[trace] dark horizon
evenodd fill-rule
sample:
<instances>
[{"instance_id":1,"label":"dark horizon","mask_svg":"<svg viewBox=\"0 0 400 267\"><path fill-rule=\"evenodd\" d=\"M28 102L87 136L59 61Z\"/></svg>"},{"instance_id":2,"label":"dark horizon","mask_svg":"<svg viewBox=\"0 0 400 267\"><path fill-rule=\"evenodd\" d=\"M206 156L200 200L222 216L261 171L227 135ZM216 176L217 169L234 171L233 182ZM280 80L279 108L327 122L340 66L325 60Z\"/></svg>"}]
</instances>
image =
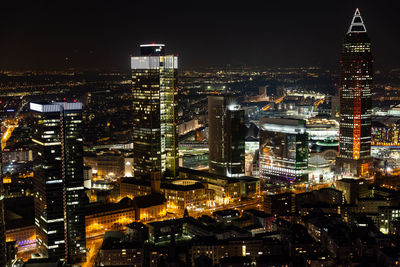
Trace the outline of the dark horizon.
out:
<instances>
[{"instance_id":1,"label":"dark horizon","mask_svg":"<svg viewBox=\"0 0 400 267\"><path fill-rule=\"evenodd\" d=\"M236 65L281 67L317 66L336 69L339 60L341 45L355 10L358 7L365 22L369 36L371 37L376 70L400 67L399 33L400 22L397 18L398 2L354 1L308 1L302 4L296 1L272 2L252 1L242 5L225 2L214 3L207 1L198 5L190 3L170 3L154 1L151 6L143 3L132 3L127 1L113 2L98 1L58 3L47 1L29 2L23 6L9 3L0 12L0 29L3 39L0 45L0 69L33 70L66 69L70 68L85 69L108 69L129 70L129 54L138 54L138 46L143 43L159 42L165 44L167 53L180 55L180 69L195 69L210 66Z\"/></svg>"}]
</instances>

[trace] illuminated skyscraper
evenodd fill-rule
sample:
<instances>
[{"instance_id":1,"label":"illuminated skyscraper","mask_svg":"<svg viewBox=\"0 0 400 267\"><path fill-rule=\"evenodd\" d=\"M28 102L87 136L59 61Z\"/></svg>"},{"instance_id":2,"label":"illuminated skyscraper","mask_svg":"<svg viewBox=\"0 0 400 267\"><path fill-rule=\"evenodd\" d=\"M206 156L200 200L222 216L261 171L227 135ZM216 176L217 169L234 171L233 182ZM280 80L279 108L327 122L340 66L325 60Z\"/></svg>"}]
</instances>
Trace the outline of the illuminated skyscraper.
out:
<instances>
[{"instance_id":1,"label":"illuminated skyscraper","mask_svg":"<svg viewBox=\"0 0 400 267\"><path fill-rule=\"evenodd\" d=\"M32 140L35 144L33 151L34 157L34 164L35 220L38 251L44 256L64 259L68 262L78 262L84 260L86 253L86 247L84 215L81 210L85 203L83 171L83 151L81 131L82 127L82 103L58 103L31 103L30 107L34 120Z\"/></svg>"},{"instance_id":2,"label":"illuminated skyscraper","mask_svg":"<svg viewBox=\"0 0 400 267\"><path fill-rule=\"evenodd\" d=\"M231 177L244 175L245 169L245 131L244 110L240 110L238 105L232 96L208 96L208 118L209 160L209 172L217 174Z\"/></svg>"},{"instance_id":3,"label":"illuminated skyscraper","mask_svg":"<svg viewBox=\"0 0 400 267\"><path fill-rule=\"evenodd\" d=\"M164 177L171 178L176 177L179 162L178 147L177 116L177 109L178 95L177 80L178 58L172 55L164 55L164 44L148 44L140 46L141 50L141 56L137 57L131 57L132 81L133 121L133 142L134 146L133 163L134 176L139 176L148 175L152 172L162 171Z\"/></svg>"},{"instance_id":4,"label":"illuminated skyscraper","mask_svg":"<svg viewBox=\"0 0 400 267\"><path fill-rule=\"evenodd\" d=\"M308 172L307 174L309 152L308 143L308 133L306 133L305 120L277 118L262 118L260 121L260 141L259 145L260 161L260 177L267 182L279 183L300 182L304 182L308 180Z\"/></svg>"},{"instance_id":5,"label":"illuminated skyscraper","mask_svg":"<svg viewBox=\"0 0 400 267\"><path fill-rule=\"evenodd\" d=\"M340 65L340 83L339 87L340 107L340 123L339 146L339 154L336 161L336 165L337 173L344 176L357 177L369 177L372 163L371 150L371 94L373 69L372 68L373 60L371 52L371 44L362 18L358 9L355 13L343 44Z\"/></svg>"}]
</instances>

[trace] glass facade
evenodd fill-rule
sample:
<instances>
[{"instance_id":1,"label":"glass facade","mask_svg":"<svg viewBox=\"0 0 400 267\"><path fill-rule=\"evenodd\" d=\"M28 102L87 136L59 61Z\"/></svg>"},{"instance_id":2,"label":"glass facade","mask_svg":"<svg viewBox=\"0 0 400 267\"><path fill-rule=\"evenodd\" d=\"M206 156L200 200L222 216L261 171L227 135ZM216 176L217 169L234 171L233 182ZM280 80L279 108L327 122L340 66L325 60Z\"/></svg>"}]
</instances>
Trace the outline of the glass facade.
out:
<instances>
[{"instance_id":1,"label":"glass facade","mask_svg":"<svg viewBox=\"0 0 400 267\"><path fill-rule=\"evenodd\" d=\"M230 177L240 176L244 175L245 169L245 127L244 110L240 110L232 97L226 96L208 96L208 111L209 127L208 131L209 141L209 172Z\"/></svg>"},{"instance_id":2,"label":"glass facade","mask_svg":"<svg viewBox=\"0 0 400 267\"><path fill-rule=\"evenodd\" d=\"M371 136L372 137L371 144L373 146L400 146L400 127L399 122L397 122L393 124L385 125L380 123L377 125L372 125Z\"/></svg>"},{"instance_id":3,"label":"glass facade","mask_svg":"<svg viewBox=\"0 0 400 267\"><path fill-rule=\"evenodd\" d=\"M81 210L85 203L83 180L83 152L81 131L82 117L82 103L57 103L41 104L31 103L30 107L33 113L34 121L32 140L35 145L33 149L34 161L35 222L36 228L38 252L45 256L64 259L68 262L79 262L85 259L86 251L85 229L84 216Z\"/></svg>"},{"instance_id":4,"label":"glass facade","mask_svg":"<svg viewBox=\"0 0 400 267\"><path fill-rule=\"evenodd\" d=\"M373 73L372 66L373 61L371 51L371 44L362 21L359 11L357 10L343 44L340 65L340 83L339 87L340 107L339 148L339 153L336 166L338 174L345 176L356 177L369 177L372 161L371 152L371 99L372 77Z\"/></svg>"},{"instance_id":5,"label":"glass facade","mask_svg":"<svg viewBox=\"0 0 400 267\"><path fill-rule=\"evenodd\" d=\"M177 104L178 100L177 75L177 64L178 58L175 56L151 56L131 57L132 77L133 124L133 142L134 146L133 167L134 174L136 177L150 174L150 172L157 171L161 171L165 177L176 177L179 164L177 123Z\"/></svg>"},{"instance_id":6,"label":"glass facade","mask_svg":"<svg viewBox=\"0 0 400 267\"><path fill-rule=\"evenodd\" d=\"M306 133L305 120L265 118L261 120L260 143L260 176L269 182L281 182L308 181L308 176L307 172L309 155L308 142L308 134Z\"/></svg>"},{"instance_id":7,"label":"glass facade","mask_svg":"<svg viewBox=\"0 0 400 267\"><path fill-rule=\"evenodd\" d=\"M85 259L86 254L85 215L82 209L86 201L84 187L83 162L83 141L81 132L82 128L82 110L63 110L61 118L61 132L62 166L64 186L64 207L65 211L64 216L64 223L66 238L66 258L68 262L80 262Z\"/></svg>"}]
</instances>

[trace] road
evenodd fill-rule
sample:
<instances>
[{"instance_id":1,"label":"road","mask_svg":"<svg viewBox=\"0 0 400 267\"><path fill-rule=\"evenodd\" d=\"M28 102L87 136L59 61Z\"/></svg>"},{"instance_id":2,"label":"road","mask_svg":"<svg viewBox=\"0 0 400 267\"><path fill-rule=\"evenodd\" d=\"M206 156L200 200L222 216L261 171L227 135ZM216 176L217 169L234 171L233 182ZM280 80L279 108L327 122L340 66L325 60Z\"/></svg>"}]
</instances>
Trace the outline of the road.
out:
<instances>
[{"instance_id":1,"label":"road","mask_svg":"<svg viewBox=\"0 0 400 267\"><path fill-rule=\"evenodd\" d=\"M22 110L28 102L27 102L23 100L20 107L19 108L14 117L14 119L9 119L5 121L6 126L5 124L6 129L4 132L4 133L1 138L1 150L2 150L6 147L7 143L6 145L7 140L11 137L12 133L17 126L18 128L18 121L20 117L19 114L20 114ZM23 98L22 96L21 99Z\"/></svg>"},{"instance_id":2,"label":"road","mask_svg":"<svg viewBox=\"0 0 400 267\"><path fill-rule=\"evenodd\" d=\"M285 96L284 96L280 97L281 98L275 100L274 102L275 104L279 104L281 102L285 99ZM271 106L271 104L268 104L261 109L264 111L268 110Z\"/></svg>"},{"instance_id":3,"label":"road","mask_svg":"<svg viewBox=\"0 0 400 267\"><path fill-rule=\"evenodd\" d=\"M1 139L1 149L3 150L5 148L7 140L10 138L12 133L17 126L17 124L12 124L7 122L7 127Z\"/></svg>"},{"instance_id":4,"label":"road","mask_svg":"<svg viewBox=\"0 0 400 267\"><path fill-rule=\"evenodd\" d=\"M211 216L213 212L226 209L233 209L240 210L238 211L242 212L245 210L252 209L257 209L261 210L262 208L262 200L263 198L261 196L254 199L244 200L234 202L226 205L222 205L217 207L212 208L208 208L201 211L189 211L189 216L196 218L203 216L201 215L206 215Z\"/></svg>"},{"instance_id":5,"label":"road","mask_svg":"<svg viewBox=\"0 0 400 267\"><path fill-rule=\"evenodd\" d=\"M93 237L87 239L86 242L87 254L87 258L86 262L81 264L80 266L85 267L91 267L95 265L97 254L102 244L103 236L104 235L101 235Z\"/></svg>"}]
</instances>

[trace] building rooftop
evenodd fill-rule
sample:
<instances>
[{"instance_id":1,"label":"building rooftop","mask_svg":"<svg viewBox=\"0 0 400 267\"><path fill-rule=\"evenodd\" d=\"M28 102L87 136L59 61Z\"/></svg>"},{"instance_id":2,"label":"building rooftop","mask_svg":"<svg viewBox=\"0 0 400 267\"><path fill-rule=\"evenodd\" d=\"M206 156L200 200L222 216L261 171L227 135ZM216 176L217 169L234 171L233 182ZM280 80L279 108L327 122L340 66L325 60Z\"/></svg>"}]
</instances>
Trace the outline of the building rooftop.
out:
<instances>
[{"instance_id":1,"label":"building rooftop","mask_svg":"<svg viewBox=\"0 0 400 267\"><path fill-rule=\"evenodd\" d=\"M250 210L246 210L242 213L247 214L249 214L255 217L264 218L268 218L273 216L262 211L254 209L248 209Z\"/></svg>"},{"instance_id":2,"label":"building rooftop","mask_svg":"<svg viewBox=\"0 0 400 267\"><path fill-rule=\"evenodd\" d=\"M122 199L117 203L107 203L97 202L88 204L85 210L85 216L87 216L101 213L106 212L110 212L118 210L132 207L133 209L133 204L131 199L127 197L126 197Z\"/></svg>"},{"instance_id":3,"label":"building rooftop","mask_svg":"<svg viewBox=\"0 0 400 267\"><path fill-rule=\"evenodd\" d=\"M103 242L102 245L101 250L105 250L124 249L141 249L142 247L141 243L135 242L131 242L126 239L125 240L125 236L122 232L116 231L109 231L104 234Z\"/></svg>"},{"instance_id":4,"label":"building rooftop","mask_svg":"<svg viewBox=\"0 0 400 267\"><path fill-rule=\"evenodd\" d=\"M179 172L181 172L199 176L204 177L215 179L225 180L229 183L235 183L240 182L240 178L234 178L221 175L214 174L207 171L204 171L196 170L188 168L180 167L179 170Z\"/></svg>"},{"instance_id":5,"label":"building rooftop","mask_svg":"<svg viewBox=\"0 0 400 267\"><path fill-rule=\"evenodd\" d=\"M328 188L322 188L315 191L319 192L323 192L328 191L329 193L329 191L333 192L337 192L338 193L343 191L341 191L331 187L326 187Z\"/></svg>"},{"instance_id":6,"label":"building rooftop","mask_svg":"<svg viewBox=\"0 0 400 267\"><path fill-rule=\"evenodd\" d=\"M176 184L168 182L164 182L160 184L161 189L168 189L180 191L188 191L193 190L200 189L204 188L204 186L201 182L196 182L192 184L186 185ZM145 179L138 179L129 177L126 177L122 178L121 183L138 185L150 187L151 185L150 181Z\"/></svg>"},{"instance_id":7,"label":"building rooftop","mask_svg":"<svg viewBox=\"0 0 400 267\"><path fill-rule=\"evenodd\" d=\"M207 225L216 223L216 220L211 217L207 215L202 215L202 216L198 218L198 222L199 221L202 223Z\"/></svg>"},{"instance_id":8,"label":"building rooftop","mask_svg":"<svg viewBox=\"0 0 400 267\"><path fill-rule=\"evenodd\" d=\"M34 226L34 202L33 197L21 197L17 198L6 198L4 204L5 202L5 213L6 229L8 230L20 228L30 226Z\"/></svg>"},{"instance_id":9,"label":"building rooftop","mask_svg":"<svg viewBox=\"0 0 400 267\"><path fill-rule=\"evenodd\" d=\"M196 221L194 218L190 217L186 217L182 218L160 221L153 222L146 224L154 228L160 228L166 226L170 226L182 224L186 222L191 222Z\"/></svg>"},{"instance_id":10,"label":"building rooftop","mask_svg":"<svg viewBox=\"0 0 400 267\"><path fill-rule=\"evenodd\" d=\"M145 224L138 222L133 222L131 223L127 225L126 224L126 228L135 229L144 228L142 229L147 228Z\"/></svg>"},{"instance_id":11,"label":"building rooftop","mask_svg":"<svg viewBox=\"0 0 400 267\"><path fill-rule=\"evenodd\" d=\"M122 177L121 179L121 183L131 184L147 186L151 186L150 180L148 179L141 179L129 177Z\"/></svg>"},{"instance_id":12,"label":"building rooftop","mask_svg":"<svg viewBox=\"0 0 400 267\"><path fill-rule=\"evenodd\" d=\"M213 212L213 216L238 216L240 215L239 211L232 209L224 209L226 210L222 210Z\"/></svg>"},{"instance_id":13,"label":"building rooftop","mask_svg":"<svg viewBox=\"0 0 400 267\"><path fill-rule=\"evenodd\" d=\"M306 132L305 121L306 120L302 120L290 118L269 118L265 117L260 119L260 129L264 131L281 132L286 133L297 134L304 133Z\"/></svg>"},{"instance_id":14,"label":"building rooftop","mask_svg":"<svg viewBox=\"0 0 400 267\"><path fill-rule=\"evenodd\" d=\"M168 189L180 191L189 191L199 189L203 189L204 187L203 183L197 182L196 183L187 185L182 185L170 183L162 183L161 186L162 189Z\"/></svg>"},{"instance_id":15,"label":"building rooftop","mask_svg":"<svg viewBox=\"0 0 400 267\"><path fill-rule=\"evenodd\" d=\"M25 261L24 267L59 267L63 266L63 261L62 263L59 259L51 258L41 258L39 259L29 259L26 263Z\"/></svg>"},{"instance_id":16,"label":"building rooftop","mask_svg":"<svg viewBox=\"0 0 400 267\"><path fill-rule=\"evenodd\" d=\"M217 239L216 236L211 236L201 237L197 236L192 239L192 244L195 245L221 245L228 244L232 242L238 242L245 241L243 242L254 241L259 241L264 243L270 243L272 239L270 238L266 239L268 238L248 237L239 237L223 239ZM274 239L274 243L276 243L276 239Z\"/></svg>"},{"instance_id":17,"label":"building rooftop","mask_svg":"<svg viewBox=\"0 0 400 267\"><path fill-rule=\"evenodd\" d=\"M364 179L354 179L348 178L344 178L339 180L338 181L338 182L351 183L358 184L364 182Z\"/></svg>"},{"instance_id":18,"label":"building rooftop","mask_svg":"<svg viewBox=\"0 0 400 267\"><path fill-rule=\"evenodd\" d=\"M135 197L133 200L134 205L139 208L146 208L150 207L164 204L166 201L165 197L161 194L154 193L148 195Z\"/></svg>"},{"instance_id":19,"label":"building rooftop","mask_svg":"<svg viewBox=\"0 0 400 267\"><path fill-rule=\"evenodd\" d=\"M43 113L52 112L59 112L62 110L81 110L82 108L82 103L78 102L39 102L35 103L31 102L30 105L30 110L39 112Z\"/></svg>"}]
</instances>

